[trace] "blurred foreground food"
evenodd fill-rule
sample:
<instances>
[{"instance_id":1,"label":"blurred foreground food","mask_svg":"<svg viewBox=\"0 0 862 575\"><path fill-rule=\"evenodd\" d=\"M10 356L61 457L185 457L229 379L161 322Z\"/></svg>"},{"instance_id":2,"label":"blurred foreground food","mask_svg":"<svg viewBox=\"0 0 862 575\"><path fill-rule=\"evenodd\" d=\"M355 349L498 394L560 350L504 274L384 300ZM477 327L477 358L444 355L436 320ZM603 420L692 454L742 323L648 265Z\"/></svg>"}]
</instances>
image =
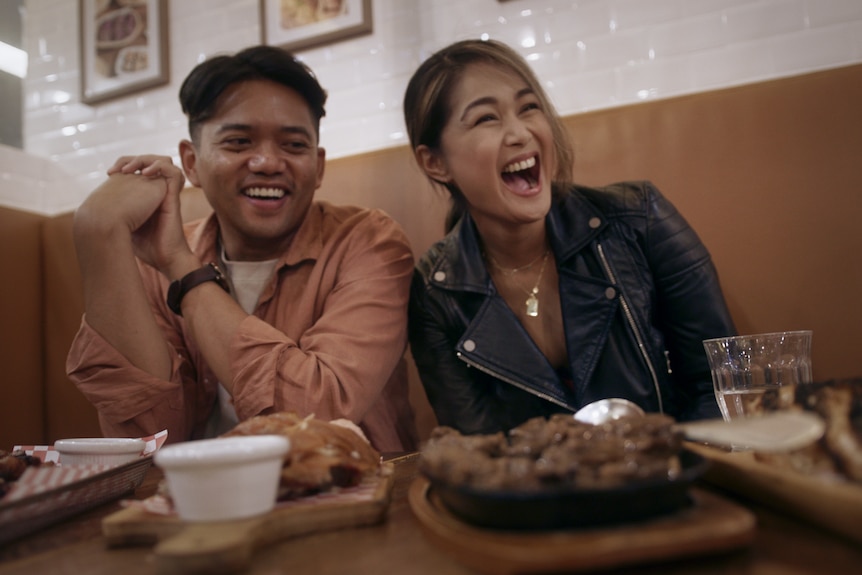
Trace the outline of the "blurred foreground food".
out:
<instances>
[{"instance_id":1,"label":"blurred foreground food","mask_svg":"<svg viewBox=\"0 0 862 575\"><path fill-rule=\"evenodd\" d=\"M757 399L757 404L750 406L759 413L780 410L802 410L814 412L821 416L826 424L826 431L821 439L808 447L788 453L780 454L757 453L755 457L761 461L777 467L785 468L808 474L836 475L862 484L862 378L850 378L805 384L784 386L768 392Z\"/></svg>"},{"instance_id":2,"label":"blurred foreground food","mask_svg":"<svg viewBox=\"0 0 862 575\"><path fill-rule=\"evenodd\" d=\"M292 412L279 412L275 414L256 416L242 422L222 437L272 434L286 436L290 441L290 447L282 469L278 496L279 500L289 499L320 492L336 487L351 487L359 484L366 475L378 472L380 468L380 454L374 449L356 426L341 420L330 422L317 419L312 415L304 418Z\"/></svg>"},{"instance_id":3,"label":"blurred foreground food","mask_svg":"<svg viewBox=\"0 0 862 575\"><path fill-rule=\"evenodd\" d=\"M682 434L673 428L674 420L668 416L657 414L625 418L598 425L579 422L569 414L558 414L547 420L541 417L533 418L508 432L488 435L463 435L450 427L437 427L422 449L420 468L426 475L455 484L468 485L478 489L532 491L565 486L584 488L610 487L659 477L673 479L680 470L679 453L683 443Z\"/></svg>"}]
</instances>

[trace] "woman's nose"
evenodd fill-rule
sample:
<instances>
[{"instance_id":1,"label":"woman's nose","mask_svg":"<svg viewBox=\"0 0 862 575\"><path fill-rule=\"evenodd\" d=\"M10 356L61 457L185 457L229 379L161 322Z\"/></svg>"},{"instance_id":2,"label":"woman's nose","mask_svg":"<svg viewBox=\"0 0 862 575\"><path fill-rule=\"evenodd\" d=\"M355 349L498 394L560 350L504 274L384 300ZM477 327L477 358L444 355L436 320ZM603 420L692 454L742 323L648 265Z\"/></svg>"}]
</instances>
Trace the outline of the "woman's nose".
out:
<instances>
[{"instance_id":1,"label":"woman's nose","mask_svg":"<svg viewBox=\"0 0 862 575\"><path fill-rule=\"evenodd\" d=\"M527 124L518 118L509 119L505 124L505 131L504 142L508 145L522 145L530 140L532 135Z\"/></svg>"}]
</instances>

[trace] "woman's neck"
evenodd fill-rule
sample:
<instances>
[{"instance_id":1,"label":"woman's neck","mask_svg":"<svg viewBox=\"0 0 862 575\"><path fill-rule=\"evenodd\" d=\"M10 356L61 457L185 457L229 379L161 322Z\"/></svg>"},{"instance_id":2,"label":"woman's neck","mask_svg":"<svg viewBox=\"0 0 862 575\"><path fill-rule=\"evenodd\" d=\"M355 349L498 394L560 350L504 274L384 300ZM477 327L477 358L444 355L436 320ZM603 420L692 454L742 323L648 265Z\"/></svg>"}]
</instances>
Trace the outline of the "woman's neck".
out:
<instances>
[{"instance_id":1,"label":"woman's neck","mask_svg":"<svg viewBox=\"0 0 862 575\"><path fill-rule=\"evenodd\" d=\"M490 262L505 272L531 266L540 260L549 249L549 245L546 237L544 221L536 223L540 225L524 225L505 228L490 228L486 225L484 230L477 225L484 252Z\"/></svg>"}]
</instances>

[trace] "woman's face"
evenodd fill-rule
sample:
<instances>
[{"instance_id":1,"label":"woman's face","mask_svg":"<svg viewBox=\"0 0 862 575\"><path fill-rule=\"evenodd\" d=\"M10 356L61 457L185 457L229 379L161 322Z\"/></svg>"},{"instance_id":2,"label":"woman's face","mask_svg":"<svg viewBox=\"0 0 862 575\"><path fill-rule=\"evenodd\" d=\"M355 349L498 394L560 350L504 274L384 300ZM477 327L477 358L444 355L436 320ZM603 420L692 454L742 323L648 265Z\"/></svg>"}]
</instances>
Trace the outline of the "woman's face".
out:
<instances>
[{"instance_id":1,"label":"woman's face","mask_svg":"<svg viewBox=\"0 0 862 575\"><path fill-rule=\"evenodd\" d=\"M543 220L550 207L552 176L555 172L554 144L551 127L539 100L526 82L513 72L487 64L473 64L466 69L451 95L450 116L441 134L440 154L426 152L424 165L434 179L454 183L466 198L469 210L480 229L488 225L509 227Z\"/></svg>"}]
</instances>

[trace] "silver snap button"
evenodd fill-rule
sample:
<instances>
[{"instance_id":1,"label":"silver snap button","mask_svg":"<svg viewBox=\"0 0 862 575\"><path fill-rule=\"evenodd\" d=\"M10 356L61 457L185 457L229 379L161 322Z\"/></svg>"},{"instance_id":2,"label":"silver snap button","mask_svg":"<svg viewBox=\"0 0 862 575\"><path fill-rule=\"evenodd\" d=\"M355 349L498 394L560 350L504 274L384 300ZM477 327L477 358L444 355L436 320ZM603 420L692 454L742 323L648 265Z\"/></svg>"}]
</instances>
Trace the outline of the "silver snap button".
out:
<instances>
[{"instance_id":1,"label":"silver snap button","mask_svg":"<svg viewBox=\"0 0 862 575\"><path fill-rule=\"evenodd\" d=\"M612 299L616 296L616 292L615 288L611 287L608 287L605 291L605 295L607 299Z\"/></svg>"},{"instance_id":2,"label":"silver snap button","mask_svg":"<svg viewBox=\"0 0 862 575\"><path fill-rule=\"evenodd\" d=\"M444 281L446 278L446 273L442 271L438 271L434 273L434 280L440 282Z\"/></svg>"},{"instance_id":3,"label":"silver snap button","mask_svg":"<svg viewBox=\"0 0 862 575\"><path fill-rule=\"evenodd\" d=\"M471 352L475 350L476 348L476 343L472 340L466 340L464 343L463 348L464 346L465 351Z\"/></svg>"},{"instance_id":4,"label":"silver snap button","mask_svg":"<svg viewBox=\"0 0 862 575\"><path fill-rule=\"evenodd\" d=\"M588 224L590 228L594 229L598 228L601 224L601 220L597 217L594 217L589 220Z\"/></svg>"}]
</instances>

